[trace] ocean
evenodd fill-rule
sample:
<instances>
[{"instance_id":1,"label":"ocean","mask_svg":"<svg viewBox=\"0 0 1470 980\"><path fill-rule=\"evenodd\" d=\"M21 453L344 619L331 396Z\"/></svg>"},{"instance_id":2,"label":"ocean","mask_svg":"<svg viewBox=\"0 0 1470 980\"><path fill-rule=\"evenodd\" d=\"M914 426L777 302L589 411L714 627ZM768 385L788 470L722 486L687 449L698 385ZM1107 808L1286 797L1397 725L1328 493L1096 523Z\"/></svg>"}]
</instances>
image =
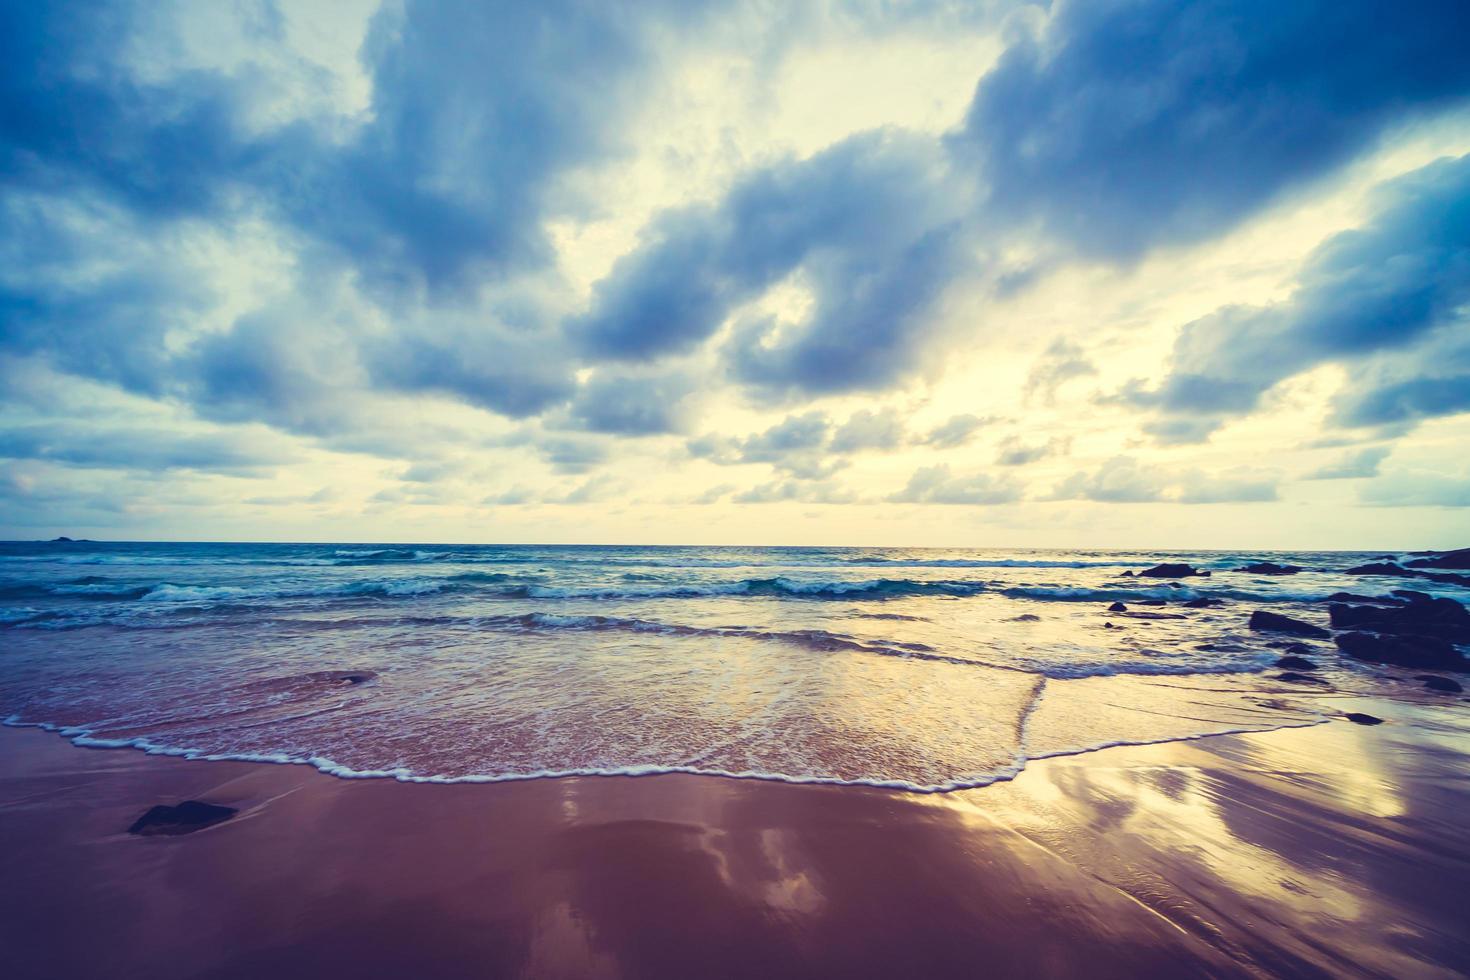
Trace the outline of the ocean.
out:
<instances>
[{"instance_id":1,"label":"ocean","mask_svg":"<svg viewBox=\"0 0 1470 980\"><path fill-rule=\"evenodd\" d=\"M679 772L939 791L1010 779L1032 759L1100 748L1314 724L1340 712L1344 693L1419 697L1385 670L1340 658L1329 641L1306 640L1322 684L1282 681L1273 667L1292 638L1249 630L1249 613L1262 608L1326 626L1325 596L1337 591L1379 594L1406 587L1465 599L1459 586L1342 573L1379 554L841 548L103 543L0 543L0 715L8 724L47 726L84 745L134 747L154 753L312 765L337 776L443 782ZM1211 576L1173 580L1127 576L1162 561L1187 562ZM1235 570L1261 559L1303 567L1295 576L1258 575ZM1209 609L1184 606L1198 597L1223 600Z\"/></svg>"}]
</instances>

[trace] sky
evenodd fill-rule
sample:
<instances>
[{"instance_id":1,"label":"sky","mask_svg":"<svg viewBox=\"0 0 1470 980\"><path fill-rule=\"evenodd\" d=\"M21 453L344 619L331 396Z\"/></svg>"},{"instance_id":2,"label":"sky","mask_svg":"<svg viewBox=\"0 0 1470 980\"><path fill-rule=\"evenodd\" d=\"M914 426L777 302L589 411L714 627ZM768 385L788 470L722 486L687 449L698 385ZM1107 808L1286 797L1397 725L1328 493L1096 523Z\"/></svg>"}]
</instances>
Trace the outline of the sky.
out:
<instances>
[{"instance_id":1,"label":"sky","mask_svg":"<svg viewBox=\"0 0 1470 980\"><path fill-rule=\"evenodd\" d=\"M0 537L180 540L801 544L913 546L1400 549L1470 544L1470 6L1461 0L945 2L515 2L119 0L0 4Z\"/></svg>"}]
</instances>

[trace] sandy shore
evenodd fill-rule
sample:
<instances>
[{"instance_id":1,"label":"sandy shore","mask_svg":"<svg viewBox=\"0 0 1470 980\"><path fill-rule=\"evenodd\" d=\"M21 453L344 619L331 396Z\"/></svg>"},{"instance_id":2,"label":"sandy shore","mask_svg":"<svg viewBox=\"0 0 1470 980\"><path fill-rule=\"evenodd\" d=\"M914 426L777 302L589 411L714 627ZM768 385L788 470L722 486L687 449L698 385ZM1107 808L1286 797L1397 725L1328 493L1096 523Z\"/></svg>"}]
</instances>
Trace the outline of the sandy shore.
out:
<instances>
[{"instance_id":1,"label":"sandy shore","mask_svg":"<svg viewBox=\"0 0 1470 980\"><path fill-rule=\"evenodd\" d=\"M1430 708L1356 699L1341 706L1390 719L1376 728L1335 721L1312 728L1128 748L1035 762L1014 782L940 796L679 775L446 786L332 778L305 767L187 761L124 750L84 750L41 730L0 730L0 940L8 977L548 976L952 976L1330 975L1451 976L1470 971L1470 745L1463 702ZM137 838L124 831L150 805L198 798L242 809L235 819L185 837Z\"/></svg>"}]
</instances>

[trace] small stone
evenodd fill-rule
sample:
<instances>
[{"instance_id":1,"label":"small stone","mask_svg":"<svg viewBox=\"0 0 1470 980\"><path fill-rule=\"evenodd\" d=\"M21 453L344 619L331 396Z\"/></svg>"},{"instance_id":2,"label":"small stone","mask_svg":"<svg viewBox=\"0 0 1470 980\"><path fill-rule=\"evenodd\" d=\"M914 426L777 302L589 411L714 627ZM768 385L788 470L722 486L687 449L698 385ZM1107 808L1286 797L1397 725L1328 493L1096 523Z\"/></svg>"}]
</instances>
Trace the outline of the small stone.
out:
<instances>
[{"instance_id":1,"label":"small stone","mask_svg":"<svg viewBox=\"0 0 1470 980\"><path fill-rule=\"evenodd\" d=\"M1346 719L1356 724L1372 726L1384 723L1383 719L1364 713L1352 712L1344 715Z\"/></svg>"},{"instance_id":2,"label":"small stone","mask_svg":"<svg viewBox=\"0 0 1470 980\"><path fill-rule=\"evenodd\" d=\"M237 812L234 808L197 801L185 801L176 806L158 805L151 808L139 818L128 830L130 834L146 836L163 835L175 836L190 833L228 820Z\"/></svg>"},{"instance_id":3,"label":"small stone","mask_svg":"<svg viewBox=\"0 0 1470 980\"><path fill-rule=\"evenodd\" d=\"M1291 655L1280 658L1275 664L1275 666L1284 669L1302 671L1300 670L1313 671L1318 670L1318 665L1314 662L1305 658L1298 656Z\"/></svg>"},{"instance_id":4,"label":"small stone","mask_svg":"<svg viewBox=\"0 0 1470 980\"><path fill-rule=\"evenodd\" d=\"M1127 611L1127 606L1123 603L1119 601L1115 601L1111 605L1107 607L1107 611L1112 612L1123 612Z\"/></svg>"}]
</instances>

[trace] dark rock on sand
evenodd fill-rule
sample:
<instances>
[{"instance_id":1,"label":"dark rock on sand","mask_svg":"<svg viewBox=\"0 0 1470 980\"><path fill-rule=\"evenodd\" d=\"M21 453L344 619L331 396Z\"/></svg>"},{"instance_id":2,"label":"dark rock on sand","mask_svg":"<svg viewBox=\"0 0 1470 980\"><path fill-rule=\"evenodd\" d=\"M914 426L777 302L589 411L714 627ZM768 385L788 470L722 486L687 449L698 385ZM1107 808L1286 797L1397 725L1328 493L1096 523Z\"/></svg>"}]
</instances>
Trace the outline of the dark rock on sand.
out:
<instances>
[{"instance_id":1,"label":"dark rock on sand","mask_svg":"<svg viewBox=\"0 0 1470 980\"><path fill-rule=\"evenodd\" d=\"M1383 723L1383 719L1363 713L1353 712L1343 715L1346 719L1356 724L1372 726Z\"/></svg>"},{"instance_id":2,"label":"dark rock on sand","mask_svg":"<svg viewBox=\"0 0 1470 980\"><path fill-rule=\"evenodd\" d=\"M1248 627L1254 630L1280 632L1301 636L1326 638L1332 635L1325 629L1299 620L1262 610L1256 610L1251 615Z\"/></svg>"},{"instance_id":3,"label":"dark rock on sand","mask_svg":"<svg viewBox=\"0 0 1470 980\"><path fill-rule=\"evenodd\" d=\"M1107 622L1103 625L1105 629L1115 629L1122 628L1117 626L1111 622Z\"/></svg>"},{"instance_id":4,"label":"dark rock on sand","mask_svg":"<svg viewBox=\"0 0 1470 980\"><path fill-rule=\"evenodd\" d=\"M1276 667L1291 670L1302 671L1300 670L1313 671L1318 670L1318 665L1314 662L1303 657L1293 655L1289 655L1279 659L1275 664Z\"/></svg>"},{"instance_id":5,"label":"dark rock on sand","mask_svg":"<svg viewBox=\"0 0 1470 980\"><path fill-rule=\"evenodd\" d=\"M1038 622L1042 618L1037 615L1033 614L1022 614L1006 620L1013 622Z\"/></svg>"},{"instance_id":6,"label":"dark rock on sand","mask_svg":"<svg viewBox=\"0 0 1470 980\"><path fill-rule=\"evenodd\" d=\"M189 833L215 825L229 819L237 812L234 808L197 801L185 801L176 806L158 805L151 808L138 819L128 830L130 834L147 836L162 835L174 836Z\"/></svg>"},{"instance_id":7,"label":"dark rock on sand","mask_svg":"<svg viewBox=\"0 0 1470 980\"><path fill-rule=\"evenodd\" d=\"M1135 573L1131 570L1127 570L1121 573L1120 577L1134 577Z\"/></svg>"},{"instance_id":8,"label":"dark rock on sand","mask_svg":"<svg viewBox=\"0 0 1470 980\"><path fill-rule=\"evenodd\" d=\"M1208 571L1200 571L1185 563L1163 563L1142 571L1137 575L1150 577L1177 578L1201 576L1210 576Z\"/></svg>"},{"instance_id":9,"label":"dark rock on sand","mask_svg":"<svg viewBox=\"0 0 1470 980\"><path fill-rule=\"evenodd\" d=\"M1452 599L1431 597L1422 593L1402 591L1395 593L1405 600L1405 604L1389 607L1373 605L1358 606L1335 603L1329 607L1330 623L1335 629L1362 630L1380 633L1437 637L1459 643L1470 643L1470 611Z\"/></svg>"},{"instance_id":10,"label":"dark rock on sand","mask_svg":"<svg viewBox=\"0 0 1470 980\"><path fill-rule=\"evenodd\" d=\"M1363 632L1345 632L1336 636L1335 641L1341 652L1354 659L1413 668L1423 668L1462 671L1470 670L1470 662L1448 641L1436 637L1380 635Z\"/></svg>"},{"instance_id":11,"label":"dark rock on sand","mask_svg":"<svg viewBox=\"0 0 1470 980\"><path fill-rule=\"evenodd\" d=\"M1150 612L1146 611L1127 611L1116 615L1126 616L1130 618L1145 620L1184 619L1188 618L1182 614Z\"/></svg>"},{"instance_id":12,"label":"dark rock on sand","mask_svg":"<svg viewBox=\"0 0 1470 980\"><path fill-rule=\"evenodd\" d=\"M1276 676L1276 680L1298 683L1306 683L1324 685L1328 683L1324 680L1317 677L1291 672L1285 672Z\"/></svg>"},{"instance_id":13,"label":"dark rock on sand","mask_svg":"<svg viewBox=\"0 0 1470 980\"><path fill-rule=\"evenodd\" d=\"M1464 689L1461 684L1451 679L1433 675L1417 675L1415 679L1423 681L1425 688L1448 693L1461 693Z\"/></svg>"},{"instance_id":14,"label":"dark rock on sand","mask_svg":"<svg viewBox=\"0 0 1470 980\"><path fill-rule=\"evenodd\" d=\"M1271 562L1255 562L1235 569L1235 571L1253 574L1268 575L1291 575L1299 573L1303 569L1299 566L1278 564Z\"/></svg>"},{"instance_id":15,"label":"dark rock on sand","mask_svg":"<svg viewBox=\"0 0 1470 980\"><path fill-rule=\"evenodd\" d=\"M1220 599L1208 597L1199 597L1184 602L1183 606L1187 608L1210 608L1224 605L1224 601Z\"/></svg>"},{"instance_id":16,"label":"dark rock on sand","mask_svg":"<svg viewBox=\"0 0 1470 980\"><path fill-rule=\"evenodd\" d=\"M1106 608L1108 612L1127 612L1127 607L1123 602L1116 601Z\"/></svg>"},{"instance_id":17,"label":"dark rock on sand","mask_svg":"<svg viewBox=\"0 0 1470 980\"><path fill-rule=\"evenodd\" d=\"M1158 607L1159 606L1167 606L1167 600L1161 599L1147 599L1138 601L1138 605Z\"/></svg>"},{"instance_id":18,"label":"dark rock on sand","mask_svg":"<svg viewBox=\"0 0 1470 980\"><path fill-rule=\"evenodd\" d=\"M1470 569L1470 548L1442 552L1415 552L1414 554L1427 556L1413 559L1404 563L1408 566L1418 568L1440 568L1462 570Z\"/></svg>"}]
</instances>

